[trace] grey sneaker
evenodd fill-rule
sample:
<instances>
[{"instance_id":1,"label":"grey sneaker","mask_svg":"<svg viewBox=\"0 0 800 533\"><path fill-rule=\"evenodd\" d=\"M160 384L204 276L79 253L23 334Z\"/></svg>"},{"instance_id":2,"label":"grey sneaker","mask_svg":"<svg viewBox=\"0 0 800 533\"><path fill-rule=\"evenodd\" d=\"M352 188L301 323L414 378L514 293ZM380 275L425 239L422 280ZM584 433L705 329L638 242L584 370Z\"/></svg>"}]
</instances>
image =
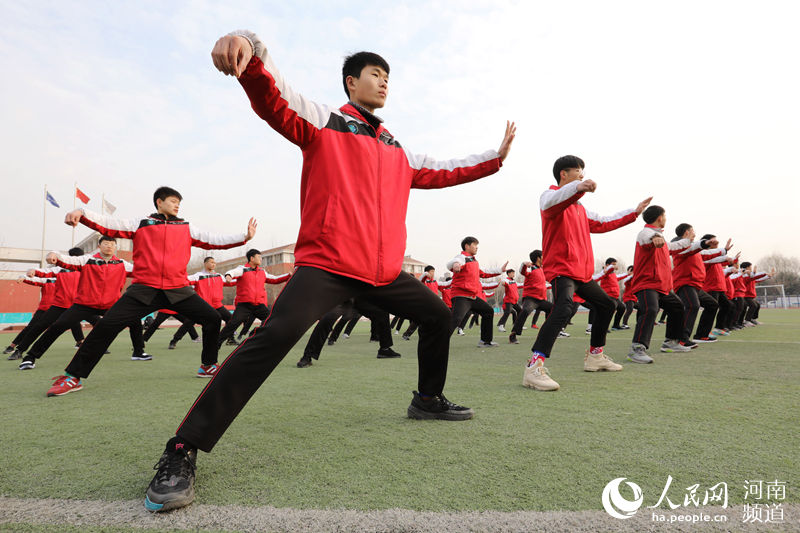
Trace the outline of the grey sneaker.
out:
<instances>
[{"instance_id":1,"label":"grey sneaker","mask_svg":"<svg viewBox=\"0 0 800 533\"><path fill-rule=\"evenodd\" d=\"M662 344L660 350L661 352L670 353L687 352L691 351L691 348L682 345L678 340L672 339L666 339Z\"/></svg>"},{"instance_id":2,"label":"grey sneaker","mask_svg":"<svg viewBox=\"0 0 800 533\"><path fill-rule=\"evenodd\" d=\"M644 345L638 343L634 343L631 348L631 352L628 354L627 359L632 362L636 363L647 364L653 363L653 359L646 353L646 349Z\"/></svg>"}]
</instances>

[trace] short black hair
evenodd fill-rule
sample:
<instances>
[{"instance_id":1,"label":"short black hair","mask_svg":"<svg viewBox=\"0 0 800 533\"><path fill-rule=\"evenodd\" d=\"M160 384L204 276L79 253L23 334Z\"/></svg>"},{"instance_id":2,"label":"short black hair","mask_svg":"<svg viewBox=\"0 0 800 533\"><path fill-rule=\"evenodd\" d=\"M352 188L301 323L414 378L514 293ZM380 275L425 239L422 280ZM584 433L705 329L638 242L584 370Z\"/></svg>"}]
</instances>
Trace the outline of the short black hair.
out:
<instances>
[{"instance_id":1,"label":"short black hair","mask_svg":"<svg viewBox=\"0 0 800 533\"><path fill-rule=\"evenodd\" d=\"M210 256L206 257L205 257L203 261L204 264L210 260L214 260L214 257Z\"/></svg>"},{"instance_id":2,"label":"short black hair","mask_svg":"<svg viewBox=\"0 0 800 533\"><path fill-rule=\"evenodd\" d=\"M751 266L753 264L750 262L744 262L740 264L740 267L743 269L745 269Z\"/></svg>"},{"instance_id":3,"label":"short black hair","mask_svg":"<svg viewBox=\"0 0 800 533\"><path fill-rule=\"evenodd\" d=\"M555 162L553 168L553 173L556 183L560 183L560 171L579 167L581 169L585 168L585 162L580 158L573 155L568 155L558 158Z\"/></svg>"},{"instance_id":4,"label":"short black hair","mask_svg":"<svg viewBox=\"0 0 800 533\"><path fill-rule=\"evenodd\" d=\"M424 272L428 272L432 270L435 270L435 267L431 265L427 265L424 270Z\"/></svg>"},{"instance_id":5,"label":"short black hair","mask_svg":"<svg viewBox=\"0 0 800 533\"><path fill-rule=\"evenodd\" d=\"M688 230L692 228L692 225L687 223L682 223L677 226L675 230L676 234L676 236L680 237Z\"/></svg>"},{"instance_id":6,"label":"short black hair","mask_svg":"<svg viewBox=\"0 0 800 533\"><path fill-rule=\"evenodd\" d=\"M181 194L176 190L170 187L162 186L157 189L154 193L153 198L153 202L157 209L157 200L160 199L163 201L170 197L176 197L180 200L182 200Z\"/></svg>"},{"instance_id":7,"label":"short black hair","mask_svg":"<svg viewBox=\"0 0 800 533\"><path fill-rule=\"evenodd\" d=\"M643 219L647 224L651 224L657 220L661 215L665 213L665 209L663 207L656 205L652 205L646 208L642 214Z\"/></svg>"},{"instance_id":8,"label":"short black hair","mask_svg":"<svg viewBox=\"0 0 800 533\"><path fill-rule=\"evenodd\" d=\"M542 257L542 251L537 249L537 250L532 251L529 255L530 261L534 264L538 259Z\"/></svg>"},{"instance_id":9,"label":"short black hair","mask_svg":"<svg viewBox=\"0 0 800 533\"><path fill-rule=\"evenodd\" d=\"M716 235L710 234L706 234L701 237L701 240L705 240L707 241L716 238Z\"/></svg>"},{"instance_id":10,"label":"short black hair","mask_svg":"<svg viewBox=\"0 0 800 533\"><path fill-rule=\"evenodd\" d=\"M628 272L629 271L633 270L634 266L633 265L629 265L627 268Z\"/></svg>"},{"instance_id":11,"label":"short black hair","mask_svg":"<svg viewBox=\"0 0 800 533\"><path fill-rule=\"evenodd\" d=\"M515 272L515 270L513 269L508 269L507 271L506 269L506 274L508 275Z\"/></svg>"},{"instance_id":12,"label":"short black hair","mask_svg":"<svg viewBox=\"0 0 800 533\"><path fill-rule=\"evenodd\" d=\"M610 257L606 259L605 264L607 266L618 261L615 258L611 257Z\"/></svg>"},{"instance_id":13,"label":"short black hair","mask_svg":"<svg viewBox=\"0 0 800 533\"><path fill-rule=\"evenodd\" d=\"M359 78L362 71L366 66L377 66L381 68L389 75L390 69L388 63L379 55L371 52L361 51L346 57L342 67L342 78L344 90L349 99L350 95L346 80L349 75L355 78Z\"/></svg>"},{"instance_id":14,"label":"short black hair","mask_svg":"<svg viewBox=\"0 0 800 533\"><path fill-rule=\"evenodd\" d=\"M479 243L478 239L472 236L466 236L461 242L461 246L462 250L466 250L466 246L476 243Z\"/></svg>"},{"instance_id":15,"label":"short black hair","mask_svg":"<svg viewBox=\"0 0 800 533\"><path fill-rule=\"evenodd\" d=\"M80 256L85 254L84 253L82 249L77 247L74 247L70 249L69 248L68 255L74 257Z\"/></svg>"},{"instance_id":16,"label":"short black hair","mask_svg":"<svg viewBox=\"0 0 800 533\"><path fill-rule=\"evenodd\" d=\"M112 237L106 235L102 235L99 239L98 241L98 245L103 242L106 241L111 241L116 243L116 239Z\"/></svg>"},{"instance_id":17,"label":"short black hair","mask_svg":"<svg viewBox=\"0 0 800 533\"><path fill-rule=\"evenodd\" d=\"M257 249L251 249L246 252L246 257L248 261L249 262L253 256L258 254L259 256L261 253L261 251Z\"/></svg>"}]
</instances>

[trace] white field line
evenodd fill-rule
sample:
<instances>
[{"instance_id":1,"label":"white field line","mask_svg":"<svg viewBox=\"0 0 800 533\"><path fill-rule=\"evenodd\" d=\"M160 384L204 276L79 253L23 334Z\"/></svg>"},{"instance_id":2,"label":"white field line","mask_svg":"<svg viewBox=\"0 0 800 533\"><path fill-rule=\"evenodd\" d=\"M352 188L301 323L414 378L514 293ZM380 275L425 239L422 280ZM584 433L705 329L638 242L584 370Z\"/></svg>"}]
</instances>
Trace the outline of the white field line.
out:
<instances>
[{"instance_id":1,"label":"white field line","mask_svg":"<svg viewBox=\"0 0 800 533\"><path fill-rule=\"evenodd\" d=\"M603 511L501 512L422 512L400 509L374 511L282 509L271 507L196 505L164 514L149 513L144 509L142 501L104 501L0 498L0 526L7 524L113 527L137 529L146 528L161 530L201 530L291 532L386 532L442 533L457 532L505 533L569 531L574 532L617 531L623 532L722 531L800 531L800 504L783 504L783 523L755 524L743 523L743 506L687 508L681 507L676 513L663 510L641 509L631 519L621 520L613 518ZM710 522L692 521L692 516L709 516ZM665 516L663 521L654 519L654 515Z\"/></svg>"}]
</instances>

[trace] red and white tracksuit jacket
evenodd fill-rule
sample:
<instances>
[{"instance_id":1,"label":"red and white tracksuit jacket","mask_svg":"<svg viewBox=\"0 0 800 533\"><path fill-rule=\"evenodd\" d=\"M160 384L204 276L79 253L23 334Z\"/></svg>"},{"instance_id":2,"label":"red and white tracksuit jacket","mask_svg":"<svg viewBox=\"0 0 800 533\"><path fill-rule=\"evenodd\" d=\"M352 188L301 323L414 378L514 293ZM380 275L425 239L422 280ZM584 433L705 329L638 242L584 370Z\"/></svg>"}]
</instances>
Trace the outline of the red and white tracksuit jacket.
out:
<instances>
[{"instance_id":1,"label":"red and white tracksuit jacket","mask_svg":"<svg viewBox=\"0 0 800 533\"><path fill-rule=\"evenodd\" d=\"M423 274L420 280L428 289L438 296L439 292L439 282L434 278L429 277L427 274Z\"/></svg>"},{"instance_id":2,"label":"red and white tracksuit jacket","mask_svg":"<svg viewBox=\"0 0 800 533\"><path fill-rule=\"evenodd\" d=\"M594 261L590 233L601 233L610 231L631 223L639 216L634 209L628 209L607 217L586 210L578 201L585 193L578 193L577 188L580 182L575 180L561 187L553 186L541 195L540 204L543 238L542 242L543 258L543 268L546 279L551 282L555 277L565 276L580 282L587 282L591 280L594 269Z\"/></svg>"},{"instance_id":3,"label":"red and white tracksuit jacket","mask_svg":"<svg viewBox=\"0 0 800 533\"><path fill-rule=\"evenodd\" d=\"M254 45L254 55L239 81L250 100L253 110L274 129L302 150L303 160L300 189L301 224L295 247L295 266L311 266L379 286L390 284L400 274L406 243L406 213L410 188L441 188L470 182L496 172L502 165L495 149L459 160L437 161L425 155L416 155L403 148L380 123L376 128L351 103L336 109L310 101L288 85L274 64L264 45L253 32L238 31L233 34L246 37Z\"/></svg>"},{"instance_id":4,"label":"red and white tracksuit jacket","mask_svg":"<svg viewBox=\"0 0 800 533\"><path fill-rule=\"evenodd\" d=\"M451 289L452 280L444 282L438 282L438 289L443 301L447 306L448 308L452 308L452 304Z\"/></svg>"},{"instance_id":5,"label":"red and white tracksuit jacket","mask_svg":"<svg viewBox=\"0 0 800 533\"><path fill-rule=\"evenodd\" d=\"M756 293L755 284L771 278L767 272L753 272L747 273L747 272L742 275L744 279L743 281L745 288L745 298L756 298Z\"/></svg>"},{"instance_id":6,"label":"red and white tracksuit jacket","mask_svg":"<svg viewBox=\"0 0 800 533\"><path fill-rule=\"evenodd\" d=\"M68 256L55 252L57 256L57 265L64 268L80 272L80 279L74 303L97 309L108 309L119 299L127 277L131 276L133 269L132 264L115 256L106 261L99 252L76 257Z\"/></svg>"},{"instance_id":7,"label":"red and white tracksuit jacket","mask_svg":"<svg viewBox=\"0 0 800 533\"><path fill-rule=\"evenodd\" d=\"M268 305L267 295L266 291L265 284L280 284L286 282L291 278L291 274L288 273L276 276L269 274L263 269L259 267L254 268L246 265L243 265L226 272L225 276L230 275L236 282L237 292L234 304L247 303L257 305L261 304Z\"/></svg>"},{"instance_id":8,"label":"red and white tracksuit jacket","mask_svg":"<svg viewBox=\"0 0 800 533\"><path fill-rule=\"evenodd\" d=\"M547 300L547 284L543 269L535 266L529 267L524 263L520 267L520 273L524 276L523 293L523 297L530 297L539 300Z\"/></svg>"},{"instance_id":9,"label":"red and white tracksuit jacket","mask_svg":"<svg viewBox=\"0 0 800 533\"><path fill-rule=\"evenodd\" d=\"M627 276L625 275L615 273L615 265L607 265L603 270L593 275L592 279L599 282L601 287L607 295L618 300L620 296L619 281L623 278Z\"/></svg>"},{"instance_id":10,"label":"red and white tracksuit jacket","mask_svg":"<svg viewBox=\"0 0 800 533\"><path fill-rule=\"evenodd\" d=\"M725 276L726 286L726 291L725 289L726 296L729 300L733 300L735 297L735 286L732 279L732 275L738 274L738 268L734 266L730 266L722 270Z\"/></svg>"},{"instance_id":11,"label":"red and white tracksuit jacket","mask_svg":"<svg viewBox=\"0 0 800 533\"><path fill-rule=\"evenodd\" d=\"M505 291L503 299L503 304L509 303L513 305L517 303L519 299L519 286L513 277L508 277L503 278L502 282L505 288Z\"/></svg>"},{"instance_id":12,"label":"red and white tracksuit jacket","mask_svg":"<svg viewBox=\"0 0 800 533\"><path fill-rule=\"evenodd\" d=\"M636 303L637 299L636 296L631 289L631 283L633 279L633 274L631 273L622 278L623 286L623 296L622 301L625 302L631 301Z\"/></svg>"},{"instance_id":13,"label":"red and white tracksuit jacket","mask_svg":"<svg viewBox=\"0 0 800 533\"><path fill-rule=\"evenodd\" d=\"M223 291L223 286L236 286L236 282L226 282L221 274L202 270L188 276L189 283L194 287L195 291L198 295L215 309L222 307Z\"/></svg>"},{"instance_id":14,"label":"red and white tracksuit jacket","mask_svg":"<svg viewBox=\"0 0 800 533\"><path fill-rule=\"evenodd\" d=\"M180 218L170 217L157 213L140 219L118 219L84 210L80 222L104 235L119 238L133 239L133 283L145 285L158 289L174 289L188 286L186 267L191 257L191 246L206 249L226 249L240 246L246 243L246 233L227 235L204 232Z\"/></svg>"},{"instance_id":15,"label":"red and white tracksuit jacket","mask_svg":"<svg viewBox=\"0 0 800 533\"><path fill-rule=\"evenodd\" d=\"M695 241L689 249L683 252L679 251L670 251L673 258L673 268L672 272L673 280L673 286L677 289L686 285L702 290L706 277L706 267L704 263L707 260L711 260L723 256L726 252L724 248L719 248L702 250L700 247L700 241Z\"/></svg>"},{"instance_id":16,"label":"red and white tracksuit jacket","mask_svg":"<svg viewBox=\"0 0 800 533\"><path fill-rule=\"evenodd\" d=\"M452 270L454 265L457 263L461 265L461 270L453 273L451 288L452 288L452 298L458 297L477 298L481 297L483 289L481 278L491 278L499 276L503 271L499 269L489 269L486 271L481 270L477 258L463 250L462 253L450 260L446 266L448 270Z\"/></svg>"},{"instance_id":17,"label":"red and white tracksuit jacket","mask_svg":"<svg viewBox=\"0 0 800 533\"><path fill-rule=\"evenodd\" d=\"M50 278L26 277L22 279L23 283L34 286L37 286L41 288L41 297L36 311L46 311L51 307L55 294L56 278Z\"/></svg>"},{"instance_id":18,"label":"red and white tracksuit jacket","mask_svg":"<svg viewBox=\"0 0 800 533\"><path fill-rule=\"evenodd\" d=\"M634 259L634 275L631 285L631 289L634 293L647 289L653 289L662 294L668 294L672 289L672 276L670 262L670 253L674 250L680 251L689 249L692 244L687 238L676 241L667 241L661 248L656 248L651 241L657 235L663 237L663 228L658 228L647 223L637 236Z\"/></svg>"},{"instance_id":19,"label":"red and white tracksuit jacket","mask_svg":"<svg viewBox=\"0 0 800 533\"><path fill-rule=\"evenodd\" d=\"M703 261L705 268L705 279L703 283L702 289L707 292L725 292L727 289L725 274L723 270L723 263L730 262L731 259L727 256L727 251L722 247L723 253L711 258L704 257ZM708 251L704 250L701 254Z\"/></svg>"},{"instance_id":20,"label":"red and white tracksuit jacket","mask_svg":"<svg viewBox=\"0 0 800 533\"><path fill-rule=\"evenodd\" d=\"M74 299L78 288L79 282L81 276L80 272L69 270L58 266L36 269L34 276L40 278L53 278L56 280L52 306L64 308L68 308L74 303Z\"/></svg>"}]
</instances>

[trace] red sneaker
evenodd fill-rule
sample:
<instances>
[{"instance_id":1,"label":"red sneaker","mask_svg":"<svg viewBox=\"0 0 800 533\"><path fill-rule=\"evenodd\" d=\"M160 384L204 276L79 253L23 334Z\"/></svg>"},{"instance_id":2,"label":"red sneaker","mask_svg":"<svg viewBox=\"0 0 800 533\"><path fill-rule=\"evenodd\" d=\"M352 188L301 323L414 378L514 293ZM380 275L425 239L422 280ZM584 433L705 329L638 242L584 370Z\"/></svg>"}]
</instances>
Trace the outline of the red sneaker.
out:
<instances>
[{"instance_id":1,"label":"red sneaker","mask_svg":"<svg viewBox=\"0 0 800 533\"><path fill-rule=\"evenodd\" d=\"M48 397L63 395L72 392L77 391L82 389L82 384L80 379L63 375L51 378L55 381L47 392Z\"/></svg>"},{"instance_id":2,"label":"red sneaker","mask_svg":"<svg viewBox=\"0 0 800 533\"><path fill-rule=\"evenodd\" d=\"M534 323L531 327L533 328L531 329L539 329L539 326L535 324Z\"/></svg>"},{"instance_id":3,"label":"red sneaker","mask_svg":"<svg viewBox=\"0 0 800 533\"><path fill-rule=\"evenodd\" d=\"M211 378L217 373L218 369L218 364L212 364L210 365L201 365L198 370L196 375L200 378Z\"/></svg>"}]
</instances>

